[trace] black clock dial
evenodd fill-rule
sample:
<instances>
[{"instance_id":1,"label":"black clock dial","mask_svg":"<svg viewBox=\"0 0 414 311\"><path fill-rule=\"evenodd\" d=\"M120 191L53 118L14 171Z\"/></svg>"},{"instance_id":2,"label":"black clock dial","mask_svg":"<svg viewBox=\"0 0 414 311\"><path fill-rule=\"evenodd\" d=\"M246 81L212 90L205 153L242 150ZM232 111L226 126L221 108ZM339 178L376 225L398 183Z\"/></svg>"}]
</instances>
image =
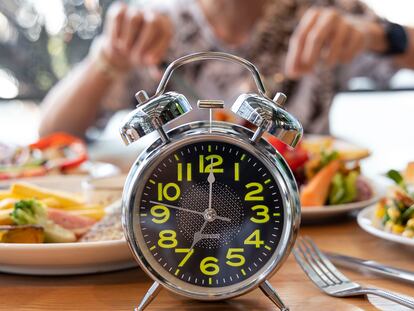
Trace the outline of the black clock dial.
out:
<instances>
[{"instance_id":1,"label":"black clock dial","mask_svg":"<svg viewBox=\"0 0 414 311\"><path fill-rule=\"evenodd\" d=\"M231 285L242 281L259 271L270 259L278 246L283 228L284 211L281 195L277 182L262 161L243 148L229 143L210 141L204 141L187 145L164 156L157 166L153 168L149 178L145 182L140 201L136 203L139 210L140 232L153 259L163 269L172 275L186 282L200 286L211 287L221 287Z\"/></svg>"}]
</instances>

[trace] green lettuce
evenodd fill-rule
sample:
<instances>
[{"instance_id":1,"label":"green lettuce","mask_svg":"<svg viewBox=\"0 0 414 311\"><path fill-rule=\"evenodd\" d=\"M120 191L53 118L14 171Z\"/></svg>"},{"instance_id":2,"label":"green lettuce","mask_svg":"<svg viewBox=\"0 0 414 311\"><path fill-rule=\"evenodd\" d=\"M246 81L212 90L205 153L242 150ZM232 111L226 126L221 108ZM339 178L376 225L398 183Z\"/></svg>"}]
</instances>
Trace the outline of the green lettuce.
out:
<instances>
[{"instance_id":1,"label":"green lettuce","mask_svg":"<svg viewBox=\"0 0 414 311\"><path fill-rule=\"evenodd\" d=\"M356 171L352 171L347 175L340 173L336 173L332 181L330 192L328 197L328 201L329 205L333 205L342 204L353 202L356 198L358 194L357 185L357 179L360 174Z\"/></svg>"}]
</instances>

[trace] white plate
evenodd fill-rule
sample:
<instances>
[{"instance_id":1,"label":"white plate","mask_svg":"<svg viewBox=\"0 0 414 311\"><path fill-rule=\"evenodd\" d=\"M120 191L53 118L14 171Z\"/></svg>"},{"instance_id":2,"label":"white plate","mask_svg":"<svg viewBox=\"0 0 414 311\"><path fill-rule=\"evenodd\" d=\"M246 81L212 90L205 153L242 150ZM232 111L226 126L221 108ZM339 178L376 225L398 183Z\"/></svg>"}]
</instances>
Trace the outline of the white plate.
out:
<instances>
[{"instance_id":1,"label":"white plate","mask_svg":"<svg viewBox=\"0 0 414 311\"><path fill-rule=\"evenodd\" d=\"M22 244L0 243L0 271L9 273L39 275L61 275L82 274L95 273L119 270L135 266L136 264L132 257L125 239L115 241L86 242L72 243L38 244Z\"/></svg>"},{"instance_id":2,"label":"white plate","mask_svg":"<svg viewBox=\"0 0 414 311\"><path fill-rule=\"evenodd\" d=\"M399 235L384 231L384 230L376 225L373 220L373 216L375 211L375 205L371 205L362 210L358 215L357 219L358 223L362 229L373 235L386 240L391 241L410 246L414 247L414 238L409 238Z\"/></svg>"},{"instance_id":3,"label":"white plate","mask_svg":"<svg viewBox=\"0 0 414 311\"><path fill-rule=\"evenodd\" d=\"M0 243L0 271L10 273L38 275L63 275L95 273L118 270L135 266L136 264L130 252L126 240L118 240L116 241L82 242L70 243L38 244L22 244ZM84 176L62 175L64 176L47 176L25 179L25 181L33 183L39 186L46 187L53 189L75 192L82 192L81 182L88 177ZM0 182L0 188L6 187L12 180Z\"/></svg>"},{"instance_id":4,"label":"white plate","mask_svg":"<svg viewBox=\"0 0 414 311\"><path fill-rule=\"evenodd\" d=\"M301 218L303 223L311 222L328 221L333 218L337 218L358 210L360 210L368 206L373 204L379 200L379 191L377 186L373 182L366 178L364 178L365 182L370 186L373 192L373 195L370 199L362 201L344 204L324 206L306 207L302 207L301 212Z\"/></svg>"}]
</instances>

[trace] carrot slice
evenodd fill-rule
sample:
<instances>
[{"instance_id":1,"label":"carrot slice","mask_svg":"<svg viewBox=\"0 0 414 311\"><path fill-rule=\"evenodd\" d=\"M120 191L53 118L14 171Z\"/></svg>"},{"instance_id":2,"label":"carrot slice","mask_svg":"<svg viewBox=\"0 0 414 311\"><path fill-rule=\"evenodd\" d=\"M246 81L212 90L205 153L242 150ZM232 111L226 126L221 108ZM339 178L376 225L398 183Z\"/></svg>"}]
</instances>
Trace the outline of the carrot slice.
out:
<instances>
[{"instance_id":1,"label":"carrot slice","mask_svg":"<svg viewBox=\"0 0 414 311\"><path fill-rule=\"evenodd\" d=\"M334 160L327 165L323 168L310 180L308 184L302 187L300 195L301 204L303 207L316 206L320 206L324 205L328 196L331 182L334 176L340 167L340 160Z\"/></svg>"}]
</instances>

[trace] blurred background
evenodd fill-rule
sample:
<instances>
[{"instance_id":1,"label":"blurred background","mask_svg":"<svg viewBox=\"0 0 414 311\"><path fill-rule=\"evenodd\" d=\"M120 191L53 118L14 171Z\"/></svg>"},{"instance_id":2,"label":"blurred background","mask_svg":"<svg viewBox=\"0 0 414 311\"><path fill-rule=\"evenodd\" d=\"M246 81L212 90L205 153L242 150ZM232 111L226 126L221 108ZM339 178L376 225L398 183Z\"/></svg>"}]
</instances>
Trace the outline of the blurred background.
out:
<instances>
[{"instance_id":1,"label":"blurred background","mask_svg":"<svg viewBox=\"0 0 414 311\"><path fill-rule=\"evenodd\" d=\"M111 0L1 0L0 5L0 141L5 143L22 144L29 143L37 139L40 114L38 105L50 88L70 70L74 65L84 58L94 37L101 32L103 19ZM387 88L379 87L367 77L362 76L351 79L347 90L337 95L330 116L332 134L365 146L373 150L374 156L365 164L368 171L377 171L385 154L392 154L394 163L389 163L389 166L401 167L412 158L413 153L414 129L412 119L414 115L414 70L402 69L395 74ZM394 22L409 26L414 26L412 15L414 5L413 1L399 0L390 1L376 0L364 0L378 15ZM91 131L92 139L102 138L101 133ZM116 122L114 127L106 131L117 137ZM138 5L145 5L145 1L134 1ZM381 158L375 154L382 154Z\"/></svg>"}]
</instances>

